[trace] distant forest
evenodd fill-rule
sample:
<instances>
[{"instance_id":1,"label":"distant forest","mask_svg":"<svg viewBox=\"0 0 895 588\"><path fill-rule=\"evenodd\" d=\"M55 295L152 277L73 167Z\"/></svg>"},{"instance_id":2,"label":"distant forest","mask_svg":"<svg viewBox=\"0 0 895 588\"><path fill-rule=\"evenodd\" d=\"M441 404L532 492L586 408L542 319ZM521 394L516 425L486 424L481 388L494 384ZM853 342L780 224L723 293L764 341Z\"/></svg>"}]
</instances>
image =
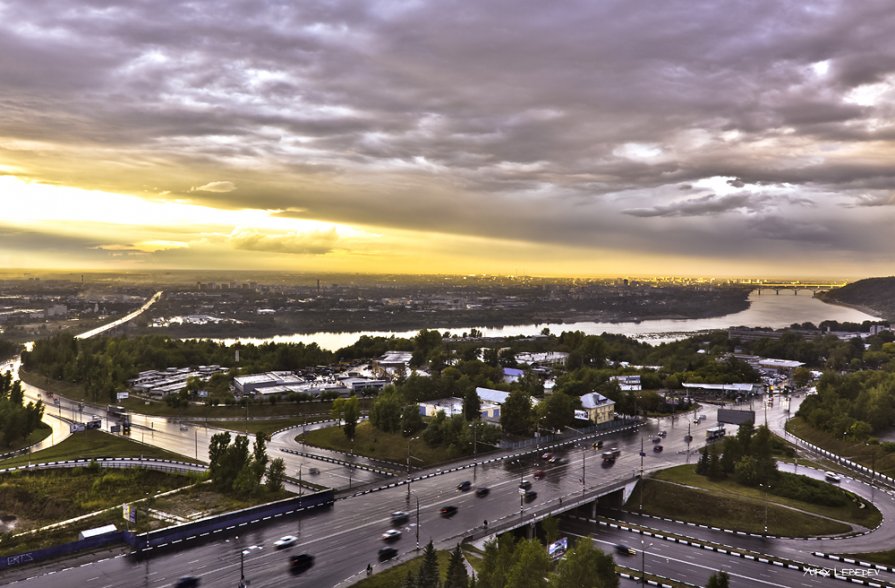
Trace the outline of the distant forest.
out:
<instances>
[{"instance_id":1,"label":"distant forest","mask_svg":"<svg viewBox=\"0 0 895 588\"><path fill-rule=\"evenodd\" d=\"M895 277L882 277L861 280L831 291L818 294L818 297L827 302L848 305L879 315L888 320L895 320Z\"/></svg>"}]
</instances>

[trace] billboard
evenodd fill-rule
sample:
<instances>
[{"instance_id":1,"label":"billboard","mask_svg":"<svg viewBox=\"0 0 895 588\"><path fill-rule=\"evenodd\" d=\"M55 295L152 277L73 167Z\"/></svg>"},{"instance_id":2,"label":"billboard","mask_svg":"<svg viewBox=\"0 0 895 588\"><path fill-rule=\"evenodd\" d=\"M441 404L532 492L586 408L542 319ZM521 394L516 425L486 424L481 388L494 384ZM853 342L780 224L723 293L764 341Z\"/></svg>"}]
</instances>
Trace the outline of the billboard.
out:
<instances>
[{"instance_id":1,"label":"billboard","mask_svg":"<svg viewBox=\"0 0 895 588\"><path fill-rule=\"evenodd\" d=\"M123 519L131 523L135 523L136 513L136 509L133 505L129 504L122 504L122 513Z\"/></svg>"},{"instance_id":2,"label":"billboard","mask_svg":"<svg viewBox=\"0 0 895 588\"><path fill-rule=\"evenodd\" d=\"M724 423L737 425L750 424L755 424L755 412L751 410L741 410L725 409L721 409L718 409L717 418L719 423Z\"/></svg>"},{"instance_id":3,"label":"billboard","mask_svg":"<svg viewBox=\"0 0 895 588\"><path fill-rule=\"evenodd\" d=\"M116 395L118 401L123 400L128 398L130 393L126 392L118 392Z\"/></svg>"},{"instance_id":4,"label":"billboard","mask_svg":"<svg viewBox=\"0 0 895 588\"><path fill-rule=\"evenodd\" d=\"M568 537L562 537L555 542L550 544L547 548L548 552L548 556L553 560L558 560L564 555L568 548Z\"/></svg>"},{"instance_id":5,"label":"billboard","mask_svg":"<svg viewBox=\"0 0 895 588\"><path fill-rule=\"evenodd\" d=\"M582 410L574 410L574 418L576 419L583 420L587 420L589 419L588 414L586 411Z\"/></svg>"}]
</instances>

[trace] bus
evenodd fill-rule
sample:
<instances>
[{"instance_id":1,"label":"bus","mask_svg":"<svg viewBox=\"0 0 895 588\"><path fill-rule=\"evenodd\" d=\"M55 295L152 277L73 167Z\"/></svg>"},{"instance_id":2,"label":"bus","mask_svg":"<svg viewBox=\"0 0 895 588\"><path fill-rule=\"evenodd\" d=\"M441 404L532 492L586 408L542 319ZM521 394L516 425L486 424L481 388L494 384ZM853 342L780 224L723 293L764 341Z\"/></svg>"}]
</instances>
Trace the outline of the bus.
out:
<instances>
[{"instance_id":1,"label":"bus","mask_svg":"<svg viewBox=\"0 0 895 588\"><path fill-rule=\"evenodd\" d=\"M720 425L712 428L709 428L706 432L706 441L711 441L725 437L726 431L724 425Z\"/></svg>"}]
</instances>

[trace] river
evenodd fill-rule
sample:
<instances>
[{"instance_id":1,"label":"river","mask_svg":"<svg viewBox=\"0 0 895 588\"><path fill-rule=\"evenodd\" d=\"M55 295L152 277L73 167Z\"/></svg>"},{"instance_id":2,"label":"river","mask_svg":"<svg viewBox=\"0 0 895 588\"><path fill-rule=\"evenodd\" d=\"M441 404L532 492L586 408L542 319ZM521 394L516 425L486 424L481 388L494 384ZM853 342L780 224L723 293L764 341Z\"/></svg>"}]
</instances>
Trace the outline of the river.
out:
<instances>
[{"instance_id":1,"label":"river","mask_svg":"<svg viewBox=\"0 0 895 588\"><path fill-rule=\"evenodd\" d=\"M851 308L825 303L804 292L796 296L790 291L782 291L779 295L766 290L761 294L754 290L749 296L750 308L740 312L713 318L668 320L647 320L636 322L583 322L530 324L495 327L472 326L460 328L440 328L436 326L428 328L459 335L476 328L486 337L529 336L539 334L545 328L555 335L565 331L581 331L587 334L613 333L626 335L655 344L681 339L694 333L739 326L781 328L795 323L812 322L817 324L825 320L860 323L865 320L880 320L876 317ZM229 345L238 341L242 343L259 344L271 342L315 344L324 349L335 350L352 344L362 336L380 336L413 337L419 330L402 331L378 331L322 332L274 336L267 338L231 338L218 340Z\"/></svg>"}]
</instances>

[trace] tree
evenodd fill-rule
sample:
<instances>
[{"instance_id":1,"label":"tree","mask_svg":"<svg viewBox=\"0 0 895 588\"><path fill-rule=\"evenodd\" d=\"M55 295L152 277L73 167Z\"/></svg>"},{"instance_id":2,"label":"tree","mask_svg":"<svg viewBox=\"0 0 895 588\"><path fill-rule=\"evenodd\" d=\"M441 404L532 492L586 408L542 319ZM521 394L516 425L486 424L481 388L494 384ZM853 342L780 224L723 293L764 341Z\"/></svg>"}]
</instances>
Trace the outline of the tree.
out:
<instances>
[{"instance_id":1,"label":"tree","mask_svg":"<svg viewBox=\"0 0 895 588\"><path fill-rule=\"evenodd\" d=\"M583 539L578 541L572 549L568 551L558 565L551 584L559 587L572 586L579 588L618 588L619 580L615 572L615 565L612 557L594 548L592 542L588 539Z\"/></svg>"},{"instance_id":2,"label":"tree","mask_svg":"<svg viewBox=\"0 0 895 588\"><path fill-rule=\"evenodd\" d=\"M458 544L452 552L448 566L447 573L444 585L444 588L467 588L469 579L464 560L463 555Z\"/></svg>"},{"instance_id":3,"label":"tree","mask_svg":"<svg viewBox=\"0 0 895 588\"><path fill-rule=\"evenodd\" d=\"M501 408L501 425L506 433L518 435L526 435L530 434L533 424L533 411L531 403L531 397L526 393L519 391L514 391L509 394L506 401Z\"/></svg>"},{"instance_id":4,"label":"tree","mask_svg":"<svg viewBox=\"0 0 895 588\"><path fill-rule=\"evenodd\" d=\"M709 577L706 588L729 588L729 575L723 571L719 571Z\"/></svg>"},{"instance_id":5,"label":"tree","mask_svg":"<svg viewBox=\"0 0 895 588\"><path fill-rule=\"evenodd\" d=\"M514 561L515 545L515 538L510 534L503 534L498 539L487 542L477 583L479 588L512 588L507 582L507 576Z\"/></svg>"},{"instance_id":6,"label":"tree","mask_svg":"<svg viewBox=\"0 0 895 588\"><path fill-rule=\"evenodd\" d=\"M401 431L401 424L402 408L404 403L403 399L394 386L387 386L378 396L374 401L370 414L370 421L374 427L384 432L394 433Z\"/></svg>"},{"instance_id":7,"label":"tree","mask_svg":"<svg viewBox=\"0 0 895 588\"><path fill-rule=\"evenodd\" d=\"M266 473L266 484L268 489L272 492L277 492L283 490L286 476L286 466L284 460L281 458L276 458L271 460Z\"/></svg>"},{"instance_id":8,"label":"tree","mask_svg":"<svg viewBox=\"0 0 895 588\"><path fill-rule=\"evenodd\" d=\"M439 570L437 555L432 540L424 548L423 561L418 574L416 584L417 588L438 588L440 583Z\"/></svg>"},{"instance_id":9,"label":"tree","mask_svg":"<svg viewBox=\"0 0 895 588\"><path fill-rule=\"evenodd\" d=\"M524 540L516 547L515 560L507 575L506 585L513 588L544 588L548 587L547 576L551 563L544 546L536 539Z\"/></svg>"},{"instance_id":10,"label":"tree","mask_svg":"<svg viewBox=\"0 0 895 588\"><path fill-rule=\"evenodd\" d=\"M563 428L572 424L574 420L574 411L581 406L580 399L561 392L555 392L543 400L538 406L538 412L544 427L554 430L562 430Z\"/></svg>"},{"instance_id":11,"label":"tree","mask_svg":"<svg viewBox=\"0 0 895 588\"><path fill-rule=\"evenodd\" d=\"M423 425L422 417L419 406L416 404L408 404L403 407L401 415L401 430L404 436L410 436L422 429Z\"/></svg>"},{"instance_id":12,"label":"tree","mask_svg":"<svg viewBox=\"0 0 895 588\"><path fill-rule=\"evenodd\" d=\"M472 422L480 419L481 411L481 401L478 394L474 388L470 388L465 394L463 400L463 414L468 421Z\"/></svg>"},{"instance_id":13,"label":"tree","mask_svg":"<svg viewBox=\"0 0 895 588\"><path fill-rule=\"evenodd\" d=\"M555 517L550 516L540 521L541 528L544 534L545 540L547 544L550 544L557 540L559 536L559 522Z\"/></svg>"},{"instance_id":14,"label":"tree","mask_svg":"<svg viewBox=\"0 0 895 588\"><path fill-rule=\"evenodd\" d=\"M258 431L255 436L252 463L252 470L257 484L260 484L263 477L266 471L269 459L266 453L266 443L269 439L268 435L263 431Z\"/></svg>"},{"instance_id":15,"label":"tree","mask_svg":"<svg viewBox=\"0 0 895 588\"><path fill-rule=\"evenodd\" d=\"M338 398L333 403L331 411L334 417L343 422L343 432L349 439L353 439L355 434L357 424L360 414L359 399L353 395L347 398Z\"/></svg>"}]
</instances>

